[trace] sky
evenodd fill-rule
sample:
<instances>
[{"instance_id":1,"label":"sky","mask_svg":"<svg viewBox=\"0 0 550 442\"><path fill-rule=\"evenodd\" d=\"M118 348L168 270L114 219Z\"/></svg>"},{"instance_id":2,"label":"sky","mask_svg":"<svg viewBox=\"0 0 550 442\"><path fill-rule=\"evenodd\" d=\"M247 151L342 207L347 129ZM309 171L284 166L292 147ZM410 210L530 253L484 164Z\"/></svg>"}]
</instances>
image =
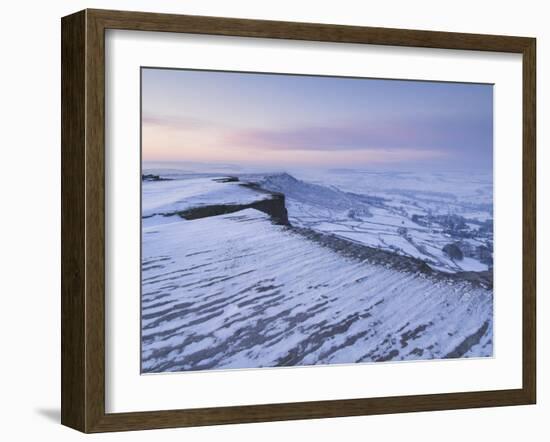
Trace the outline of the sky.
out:
<instances>
[{"instance_id":1,"label":"sky","mask_svg":"<svg viewBox=\"0 0 550 442\"><path fill-rule=\"evenodd\" d=\"M459 83L248 73L142 68L142 157L144 162L191 162L236 164L268 168L301 167L375 167L389 169L417 168L438 170L461 169L492 170L493 146L493 85Z\"/></svg>"}]
</instances>

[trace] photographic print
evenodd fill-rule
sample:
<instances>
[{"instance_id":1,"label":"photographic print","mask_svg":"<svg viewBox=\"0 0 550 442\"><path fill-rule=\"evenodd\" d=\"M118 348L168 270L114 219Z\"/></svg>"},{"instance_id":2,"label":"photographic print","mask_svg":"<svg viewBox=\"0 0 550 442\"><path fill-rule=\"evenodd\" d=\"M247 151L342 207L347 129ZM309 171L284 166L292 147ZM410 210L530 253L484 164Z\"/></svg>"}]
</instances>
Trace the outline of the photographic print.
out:
<instances>
[{"instance_id":1,"label":"photographic print","mask_svg":"<svg viewBox=\"0 0 550 442\"><path fill-rule=\"evenodd\" d=\"M493 85L487 84L158 68L141 68L141 373L153 373L411 361L493 357Z\"/></svg>"}]
</instances>

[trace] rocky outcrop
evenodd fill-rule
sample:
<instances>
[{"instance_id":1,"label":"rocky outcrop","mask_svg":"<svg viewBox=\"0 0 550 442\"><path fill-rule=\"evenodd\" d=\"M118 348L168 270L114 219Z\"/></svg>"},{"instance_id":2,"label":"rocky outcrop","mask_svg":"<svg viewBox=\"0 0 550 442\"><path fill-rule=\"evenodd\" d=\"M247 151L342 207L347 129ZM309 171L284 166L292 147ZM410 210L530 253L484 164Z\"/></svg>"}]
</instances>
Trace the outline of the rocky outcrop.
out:
<instances>
[{"instance_id":1,"label":"rocky outcrop","mask_svg":"<svg viewBox=\"0 0 550 442\"><path fill-rule=\"evenodd\" d=\"M158 175L152 174L142 174L142 181L169 181L172 179L162 177Z\"/></svg>"},{"instance_id":2,"label":"rocky outcrop","mask_svg":"<svg viewBox=\"0 0 550 442\"><path fill-rule=\"evenodd\" d=\"M213 181L221 183L236 182L240 181L238 177L231 176L227 176L229 177L214 178Z\"/></svg>"},{"instance_id":3,"label":"rocky outcrop","mask_svg":"<svg viewBox=\"0 0 550 442\"><path fill-rule=\"evenodd\" d=\"M258 210L269 215L274 224L290 226L287 210L285 204L285 195L269 192L271 197L246 204L217 204L204 206L200 206L178 212L178 215L185 219L190 220L220 215L227 214L251 208Z\"/></svg>"},{"instance_id":4,"label":"rocky outcrop","mask_svg":"<svg viewBox=\"0 0 550 442\"><path fill-rule=\"evenodd\" d=\"M292 231L340 254L346 257L392 268L397 271L422 274L426 277L436 281L449 282L463 282L468 283L475 287L486 289L492 289L493 285L493 273L491 270L479 272L467 271L452 273L443 272L431 268L427 263L420 259L402 255L388 251L372 247L330 234L319 232L308 228L292 227Z\"/></svg>"}]
</instances>

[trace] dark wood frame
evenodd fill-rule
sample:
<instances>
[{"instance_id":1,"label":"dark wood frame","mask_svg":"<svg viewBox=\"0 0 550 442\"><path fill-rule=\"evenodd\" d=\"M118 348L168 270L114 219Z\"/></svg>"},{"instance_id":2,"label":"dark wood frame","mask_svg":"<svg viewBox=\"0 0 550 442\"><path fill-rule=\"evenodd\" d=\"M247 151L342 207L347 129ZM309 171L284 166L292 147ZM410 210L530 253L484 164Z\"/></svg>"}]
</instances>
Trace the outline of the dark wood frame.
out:
<instances>
[{"instance_id":1,"label":"dark wood frame","mask_svg":"<svg viewBox=\"0 0 550 442\"><path fill-rule=\"evenodd\" d=\"M536 402L536 92L536 42L533 38L316 24L100 10L85 10L62 18L62 339L62 423L84 432L98 432L331 417L528 404ZM105 271L104 266L105 234L105 141L105 78L105 29L138 30L318 41L519 53L523 58L523 386L519 389L292 403L108 414L105 410Z\"/></svg>"}]
</instances>

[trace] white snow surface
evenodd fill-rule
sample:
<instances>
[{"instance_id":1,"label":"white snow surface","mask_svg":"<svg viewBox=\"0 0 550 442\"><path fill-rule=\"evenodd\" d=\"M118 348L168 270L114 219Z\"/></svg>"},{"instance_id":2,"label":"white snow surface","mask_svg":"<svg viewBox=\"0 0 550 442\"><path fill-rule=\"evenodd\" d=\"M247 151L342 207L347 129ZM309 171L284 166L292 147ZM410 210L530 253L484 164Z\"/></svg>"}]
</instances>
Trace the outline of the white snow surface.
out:
<instances>
[{"instance_id":1,"label":"white snow surface","mask_svg":"<svg viewBox=\"0 0 550 442\"><path fill-rule=\"evenodd\" d=\"M246 209L238 212L188 221L178 217L152 216L142 226L142 372L156 372L410 360L455 357L484 357L492 355L492 290L474 286L466 282L435 280L424 275L408 273L346 257L307 238L291 228L273 224L267 215L254 209ZM144 215L193 204L241 199L241 190L230 196L221 188L247 190L230 183L189 182L182 191L175 181L144 183ZM329 223L326 227L329 231L335 228Z\"/></svg>"},{"instance_id":2,"label":"white snow surface","mask_svg":"<svg viewBox=\"0 0 550 442\"><path fill-rule=\"evenodd\" d=\"M257 201L270 198L269 194L241 186L239 182L223 182L215 181L213 176L197 177L192 174L192 178L183 179L179 178L163 181L142 181L142 217L149 217L155 215L166 215L196 207L218 204L247 204Z\"/></svg>"}]
</instances>

